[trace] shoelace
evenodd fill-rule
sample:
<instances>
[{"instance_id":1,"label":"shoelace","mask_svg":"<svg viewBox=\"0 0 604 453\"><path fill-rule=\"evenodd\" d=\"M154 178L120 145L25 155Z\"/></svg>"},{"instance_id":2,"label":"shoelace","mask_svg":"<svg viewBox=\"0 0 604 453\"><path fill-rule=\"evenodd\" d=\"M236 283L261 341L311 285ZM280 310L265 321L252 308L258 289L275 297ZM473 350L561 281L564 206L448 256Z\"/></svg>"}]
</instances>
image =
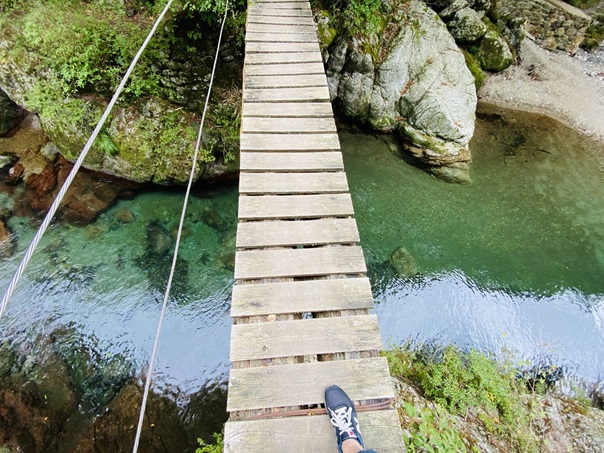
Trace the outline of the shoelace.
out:
<instances>
[{"instance_id":1,"label":"shoelace","mask_svg":"<svg viewBox=\"0 0 604 453\"><path fill-rule=\"evenodd\" d=\"M355 438L352 426L352 407L343 406L334 410L329 409L332 415L330 420L333 425L340 430L340 435L346 434L350 435L351 433Z\"/></svg>"}]
</instances>

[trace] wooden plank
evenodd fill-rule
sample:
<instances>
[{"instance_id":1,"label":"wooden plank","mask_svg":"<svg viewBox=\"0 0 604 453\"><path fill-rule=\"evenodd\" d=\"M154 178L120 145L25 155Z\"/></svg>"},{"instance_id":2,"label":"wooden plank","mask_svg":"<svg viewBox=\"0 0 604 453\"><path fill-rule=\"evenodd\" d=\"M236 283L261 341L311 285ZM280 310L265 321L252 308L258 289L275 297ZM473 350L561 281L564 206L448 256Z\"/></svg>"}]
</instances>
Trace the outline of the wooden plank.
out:
<instances>
[{"instance_id":1,"label":"wooden plank","mask_svg":"<svg viewBox=\"0 0 604 453\"><path fill-rule=\"evenodd\" d=\"M273 153L249 152L241 153L240 158L240 171L269 171L273 172L310 171L341 171L344 169L341 152L313 152Z\"/></svg>"},{"instance_id":2,"label":"wooden plank","mask_svg":"<svg viewBox=\"0 0 604 453\"><path fill-rule=\"evenodd\" d=\"M274 3L270 4L250 4L247 9L254 14L277 14L282 12L289 13L295 12L296 13L303 13L308 16L312 17L312 13L310 7L310 5L301 3L289 4L281 4Z\"/></svg>"},{"instance_id":3,"label":"wooden plank","mask_svg":"<svg viewBox=\"0 0 604 453\"><path fill-rule=\"evenodd\" d=\"M242 152L249 151L315 151L340 150L338 135L334 133L316 134L250 134L242 132L240 139L240 148Z\"/></svg>"},{"instance_id":4,"label":"wooden plank","mask_svg":"<svg viewBox=\"0 0 604 453\"><path fill-rule=\"evenodd\" d=\"M321 86L326 85L326 78L324 74L313 74L309 75L300 75L258 76L246 75L244 82L246 88L265 88L288 87Z\"/></svg>"},{"instance_id":5,"label":"wooden plank","mask_svg":"<svg viewBox=\"0 0 604 453\"><path fill-rule=\"evenodd\" d=\"M315 28L314 24L307 25L301 24L260 24L252 22L247 24L246 30L247 32L268 33L280 33L289 34L304 33L308 33L315 34Z\"/></svg>"},{"instance_id":6,"label":"wooden plank","mask_svg":"<svg viewBox=\"0 0 604 453\"><path fill-rule=\"evenodd\" d=\"M306 132L311 133L337 132L333 118L271 118L249 117L242 118L242 129L246 133L276 133L280 132L287 133L302 133Z\"/></svg>"},{"instance_id":7,"label":"wooden plank","mask_svg":"<svg viewBox=\"0 0 604 453\"><path fill-rule=\"evenodd\" d=\"M236 285L233 288L231 310L231 317L256 316L275 314L319 312L330 311L362 309L371 309L374 305L371 287L368 277L350 278L285 282Z\"/></svg>"},{"instance_id":8,"label":"wooden plank","mask_svg":"<svg viewBox=\"0 0 604 453\"><path fill-rule=\"evenodd\" d=\"M322 63L315 62L313 63L278 64L270 65L246 65L244 68L245 75L285 75L326 74Z\"/></svg>"},{"instance_id":9,"label":"wooden plank","mask_svg":"<svg viewBox=\"0 0 604 453\"><path fill-rule=\"evenodd\" d=\"M273 452L302 453L333 453L337 451L334 430L327 415L292 417L251 421L230 421L225 424L224 443L225 453L256 453L260 451ZM405 452L403 436L398 415L395 409L358 413L359 423L366 448L371 448L381 453L400 453ZM295 441L292 441L292 433L295 433Z\"/></svg>"},{"instance_id":10,"label":"wooden plank","mask_svg":"<svg viewBox=\"0 0 604 453\"><path fill-rule=\"evenodd\" d=\"M246 54L252 53L271 52L320 52L319 44L310 42L298 43L284 43L262 42L248 42L246 45Z\"/></svg>"},{"instance_id":11,"label":"wooden plank","mask_svg":"<svg viewBox=\"0 0 604 453\"><path fill-rule=\"evenodd\" d=\"M290 221L248 222L238 224L236 244L237 248L247 248L281 246L315 245L336 244L356 243L360 241L355 219L351 218L343 219L331 218L327 219L321 219Z\"/></svg>"},{"instance_id":12,"label":"wooden plank","mask_svg":"<svg viewBox=\"0 0 604 453\"><path fill-rule=\"evenodd\" d=\"M379 350L383 347L376 315L356 315L358 316L335 317L284 321L262 322L258 323L233 325L231 330L230 357L231 362L286 357L360 351L372 351Z\"/></svg>"},{"instance_id":13,"label":"wooden plank","mask_svg":"<svg viewBox=\"0 0 604 453\"><path fill-rule=\"evenodd\" d=\"M302 9L310 12L310 2L257 2L253 1L249 3L249 8L264 8L287 9Z\"/></svg>"},{"instance_id":14,"label":"wooden plank","mask_svg":"<svg viewBox=\"0 0 604 453\"><path fill-rule=\"evenodd\" d=\"M258 250L240 251L236 253L235 264L235 279L260 279L265 278L318 276L340 274L356 274L366 272L366 267L361 247L355 246L329 246L325 247L304 249Z\"/></svg>"},{"instance_id":15,"label":"wooden plank","mask_svg":"<svg viewBox=\"0 0 604 453\"><path fill-rule=\"evenodd\" d=\"M315 33L281 34L264 33L250 32L246 32L246 42L252 41L263 42L316 42L317 38Z\"/></svg>"},{"instance_id":16,"label":"wooden plank","mask_svg":"<svg viewBox=\"0 0 604 453\"><path fill-rule=\"evenodd\" d=\"M247 17L247 24L253 23L273 25L274 24L278 24L285 25L283 24L306 25L314 25L314 21L312 17L292 17L270 16L260 15L249 13Z\"/></svg>"},{"instance_id":17,"label":"wooden plank","mask_svg":"<svg viewBox=\"0 0 604 453\"><path fill-rule=\"evenodd\" d=\"M247 368L231 369L228 390L227 411L249 410L262 408L317 404L324 402L324 389L336 383L344 388L353 401L372 399L390 398L394 396L386 358L377 358L345 360Z\"/></svg>"},{"instance_id":18,"label":"wooden plank","mask_svg":"<svg viewBox=\"0 0 604 453\"><path fill-rule=\"evenodd\" d=\"M263 88L255 89L245 89L243 95L244 102L313 102L330 101L329 91L326 85L318 87L304 87L267 89Z\"/></svg>"},{"instance_id":19,"label":"wooden plank","mask_svg":"<svg viewBox=\"0 0 604 453\"><path fill-rule=\"evenodd\" d=\"M347 175L343 172L304 173L256 173L242 172L240 176L239 189L240 194L276 194L339 193L348 191Z\"/></svg>"},{"instance_id":20,"label":"wooden plank","mask_svg":"<svg viewBox=\"0 0 604 453\"><path fill-rule=\"evenodd\" d=\"M322 63L322 58L320 53L316 52L301 52L279 53L270 53L250 53L246 54L245 61L245 65L255 65L259 64L263 65L268 64L297 63L310 63L315 62Z\"/></svg>"},{"instance_id":21,"label":"wooden plank","mask_svg":"<svg viewBox=\"0 0 604 453\"><path fill-rule=\"evenodd\" d=\"M240 220L275 219L306 218L337 217L350 216L354 215L354 211L351 198L349 193L341 194L323 194L276 196L241 196L239 199L238 216Z\"/></svg>"},{"instance_id":22,"label":"wooden plank","mask_svg":"<svg viewBox=\"0 0 604 453\"><path fill-rule=\"evenodd\" d=\"M301 117L333 117L332 105L328 102L312 103L247 103L243 105L243 109L242 116L247 117L259 116L266 117L286 117L290 118Z\"/></svg>"},{"instance_id":23,"label":"wooden plank","mask_svg":"<svg viewBox=\"0 0 604 453\"><path fill-rule=\"evenodd\" d=\"M250 8L248 10L251 15L269 17L269 16L278 17L289 17L300 18L313 19L312 13L308 10L296 9L288 8L290 9L277 9L266 6Z\"/></svg>"}]
</instances>

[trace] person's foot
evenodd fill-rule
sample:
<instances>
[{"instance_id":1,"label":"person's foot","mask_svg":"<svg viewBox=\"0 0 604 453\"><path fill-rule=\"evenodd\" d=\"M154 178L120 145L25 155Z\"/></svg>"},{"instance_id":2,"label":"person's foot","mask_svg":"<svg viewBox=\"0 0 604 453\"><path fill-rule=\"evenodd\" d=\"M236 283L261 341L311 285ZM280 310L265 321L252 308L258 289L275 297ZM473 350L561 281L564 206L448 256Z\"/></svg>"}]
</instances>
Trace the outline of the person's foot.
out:
<instances>
[{"instance_id":1,"label":"person's foot","mask_svg":"<svg viewBox=\"0 0 604 453\"><path fill-rule=\"evenodd\" d=\"M358 442L362 450L364 446L360 431L356 412L353 403L346 393L337 385L329 386L325 391L325 406L331 422L335 429L338 448L340 453L342 453L342 444L349 439Z\"/></svg>"}]
</instances>

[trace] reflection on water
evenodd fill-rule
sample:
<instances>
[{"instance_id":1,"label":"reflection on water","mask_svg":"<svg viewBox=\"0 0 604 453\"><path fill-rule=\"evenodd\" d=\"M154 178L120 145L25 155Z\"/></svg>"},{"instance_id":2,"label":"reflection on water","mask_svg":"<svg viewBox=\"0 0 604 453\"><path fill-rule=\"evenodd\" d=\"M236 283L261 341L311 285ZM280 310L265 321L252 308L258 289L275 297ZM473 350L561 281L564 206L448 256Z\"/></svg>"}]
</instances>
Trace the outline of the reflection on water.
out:
<instances>
[{"instance_id":1,"label":"reflection on water","mask_svg":"<svg viewBox=\"0 0 604 453\"><path fill-rule=\"evenodd\" d=\"M346 166L362 240L378 304L377 309L385 340L400 343L409 339L423 341L432 339L491 350L511 350L525 358L546 358L566 367L568 371L595 380L604 372L604 168L604 149L546 117L508 112L501 115L490 109L480 115L473 143L472 185L454 185L441 183L422 171L404 164L377 138L346 133L341 136ZM409 250L420 274L410 279L397 278L389 262L391 254L401 245Z\"/></svg>"}]
</instances>

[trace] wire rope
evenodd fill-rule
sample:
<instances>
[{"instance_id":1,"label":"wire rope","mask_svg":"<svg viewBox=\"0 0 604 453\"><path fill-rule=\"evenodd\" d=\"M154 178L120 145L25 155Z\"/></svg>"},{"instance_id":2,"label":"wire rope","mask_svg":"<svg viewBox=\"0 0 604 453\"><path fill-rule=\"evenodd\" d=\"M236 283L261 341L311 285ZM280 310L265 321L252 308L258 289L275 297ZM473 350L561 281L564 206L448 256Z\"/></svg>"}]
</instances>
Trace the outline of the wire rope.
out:
<instances>
[{"instance_id":1,"label":"wire rope","mask_svg":"<svg viewBox=\"0 0 604 453\"><path fill-rule=\"evenodd\" d=\"M139 447L146 406L147 404L160 337L169 297L175 270L188 201L193 182L201 142L203 127L208 106L215 75L220 48L230 0L226 0L225 9L219 36L210 80L199 129L188 183L183 204L175 245L171 268L164 297L152 352L151 355L146 378L144 391L133 449L133 453L137 453Z\"/></svg>"},{"instance_id":2,"label":"wire rope","mask_svg":"<svg viewBox=\"0 0 604 453\"><path fill-rule=\"evenodd\" d=\"M165 7L153 26L134 58L101 118L78 158L50 208L46 216L24 255L20 264L6 290L0 303L0 320L4 314L10 300L23 273L42 237L48 228L62 201L67 191L74 179L82 164L118 99L135 67L137 63L174 0L169 0Z\"/></svg>"}]
</instances>

